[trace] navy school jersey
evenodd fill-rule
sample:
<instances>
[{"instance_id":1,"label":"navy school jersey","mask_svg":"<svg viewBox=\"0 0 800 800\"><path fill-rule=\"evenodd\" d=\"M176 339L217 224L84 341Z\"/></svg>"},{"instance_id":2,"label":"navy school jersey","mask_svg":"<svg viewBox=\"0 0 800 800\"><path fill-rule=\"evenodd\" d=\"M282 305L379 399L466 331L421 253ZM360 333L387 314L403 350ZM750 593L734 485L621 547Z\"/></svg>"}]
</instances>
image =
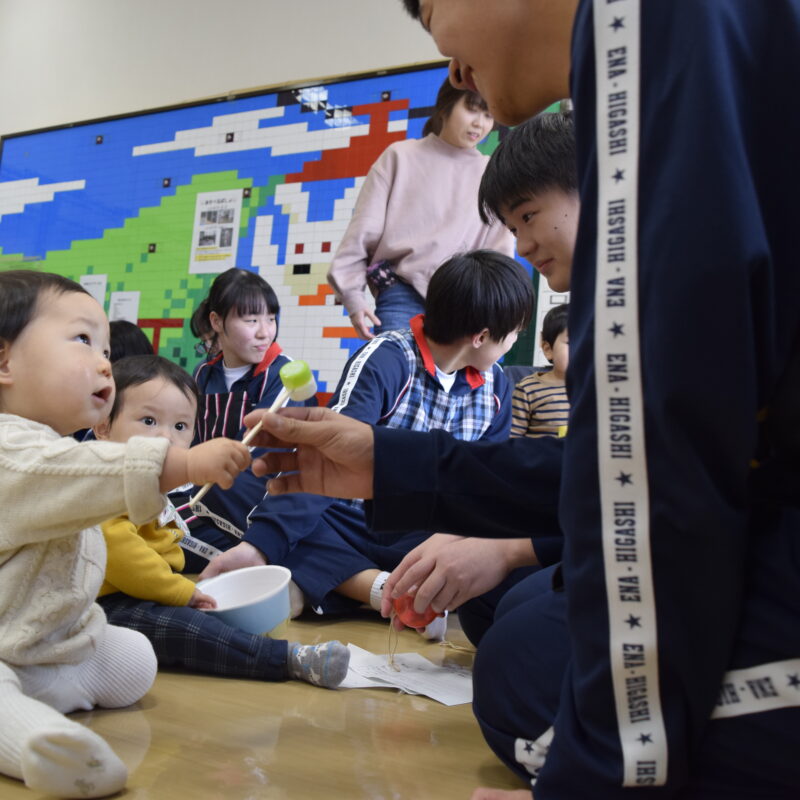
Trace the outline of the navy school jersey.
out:
<instances>
[{"instance_id":1,"label":"navy school jersey","mask_svg":"<svg viewBox=\"0 0 800 800\"><path fill-rule=\"evenodd\" d=\"M195 371L194 376L201 393L195 432L195 444L217 437L240 439L244 436L243 418L255 408L268 408L283 389L279 374L280 367L292 360L283 354L278 342L273 342L266 352L261 362L255 365L228 390L223 367L223 353L219 354L200 364ZM289 401L288 405L317 405L316 397L302 403Z\"/></svg>"},{"instance_id":2,"label":"navy school jersey","mask_svg":"<svg viewBox=\"0 0 800 800\"><path fill-rule=\"evenodd\" d=\"M422 331L423 315L411 319L411 329L384 333L369 341L348 362L329 405L333 410L377 427L420 431L445 430L460 440L502 441L508 438L510 423L510 386L498 364L483 374L469 367L459 370L449 392L444 390L437 377L433 358ZM250 515L250 525L243 539L262 551L271 562L279 563L297 542L310 534L317 525L321 514L336 501L332 498L297 493L265 498Z\"/></svg>"},{"instance_id":3,"label":"navy school jersey","mask_svg":"<svg viewBox=\"0 0 800 800\"><path fill-rule=\"evenodd\" d=\"M508 438L511 420L511 388L499 364L482 373L469 366L456 372L453 384L448 391L444 389L437 375L435 363L423 331L424 315L420 314L410 320L410 329L387 332L376 337L366 344L348 361L329 406L338 412L375 425L419 431L446 430L458 439L469 441L498 441Z\"/></svg>"},{"instance_id":4,"label":"navy school jersey","mask_svg":"<svg viewBox=\"0 0 800 800\"><path fill-rule=\"evenodd\" d=\"M800 728L797 710L800 608L797 544L800 533L798 511L763 498L754 487L752 466L759 440L758 413L774 397L800 330L800 289L798 208L800 113L790 98L800 78L800 2L742 0L583 0L574 31L572 72L582 209L573 270L569 326L571 426L566 445L560 516L565 535L564 578L568 591L572 662L566 677L552 742L535 786L536 800L584 796L588 786L596 799L646 797L653 786L672 798L706 767L698 755L721 729L709 721L750 716L758 741L739 735L728 754L728 768L763 775L764 786L800 787L796 750ZM760 774L750 756L759 747Z\"/></svg>"}]
</instances>

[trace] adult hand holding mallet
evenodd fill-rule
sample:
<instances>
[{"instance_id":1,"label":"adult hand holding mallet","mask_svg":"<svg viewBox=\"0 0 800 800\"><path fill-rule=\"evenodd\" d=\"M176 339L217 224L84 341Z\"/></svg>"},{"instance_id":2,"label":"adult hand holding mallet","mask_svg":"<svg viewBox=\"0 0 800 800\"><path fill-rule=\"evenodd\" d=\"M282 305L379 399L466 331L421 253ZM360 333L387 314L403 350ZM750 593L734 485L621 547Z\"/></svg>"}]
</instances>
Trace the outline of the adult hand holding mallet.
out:
<instances>
[{"instance_id":1,"label":"adult hand holding mallet","mask_svg":"<svg viewBox=\"0 0 800 800\"><path fill-rule=\"evenodd\" d=\"M301 360L295 360L283 365L279 371L279 375L283 386L270 407L269 412L273 413L283 406L289 398L300 403L310 398L316 393L317 387L314 377L307 363ZM249 446L261 429L262 425L259 421L245 436L242 441L244 445ZM190 502L190 507L199 502L207 493L214 484L206 483Z\"/></svg>"},{"instance_id":2,"label":"adult hand holding mallet","mask_svg":"<svg viewBox=\"0 0 800 800\"><path fill-rule=\"evenodd\" d=\"M259 408L245 417L245 425L252 426L262 422L263 427L254 442L257 446L272 449L253 461L252 468L256 476L281 473L268 482L268 491L274 495L295 492L305 492L333 497L370 499L373 491L374 439L372 426L327 408L317 407L290 407L273 414Z\"/></svg>"}]
</instances>

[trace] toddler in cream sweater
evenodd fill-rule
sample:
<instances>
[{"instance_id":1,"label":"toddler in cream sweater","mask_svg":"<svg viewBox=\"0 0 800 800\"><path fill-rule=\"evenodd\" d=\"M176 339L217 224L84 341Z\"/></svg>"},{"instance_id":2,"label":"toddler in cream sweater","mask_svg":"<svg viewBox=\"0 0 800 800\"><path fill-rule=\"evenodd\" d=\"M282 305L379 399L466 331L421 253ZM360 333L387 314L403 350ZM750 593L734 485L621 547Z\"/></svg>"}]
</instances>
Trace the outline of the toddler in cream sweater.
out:
<instances>
[{"instance_id":1,"label":"toddler in cream sweater","mask_svg":"<svg viewBox=\"0 0 800 800\"><path fill-rule=\"evenodd\" d=\"M189 450L171 447L167 439L134 437L124 444L98 441L79 443L68 434L98 424L109 415L115 392L109 357L109 325L102 308L80 285L61 276L27 270L0 272L0 527L0 773L23 780L32 789L62 797L101 797L122 789L128 776L125 766L101 737L63 715L72 711L126 706L140 699L150 687L156 672L156 661L151 645L142 634L107 624L104 613L94 601L103 580L107 553L98 524L123 512L140 524L155 518L164 506L163 492L182 484L213 481L226 488L251 459L245 445L219 438Z\"/></svg>"}]
</instances>

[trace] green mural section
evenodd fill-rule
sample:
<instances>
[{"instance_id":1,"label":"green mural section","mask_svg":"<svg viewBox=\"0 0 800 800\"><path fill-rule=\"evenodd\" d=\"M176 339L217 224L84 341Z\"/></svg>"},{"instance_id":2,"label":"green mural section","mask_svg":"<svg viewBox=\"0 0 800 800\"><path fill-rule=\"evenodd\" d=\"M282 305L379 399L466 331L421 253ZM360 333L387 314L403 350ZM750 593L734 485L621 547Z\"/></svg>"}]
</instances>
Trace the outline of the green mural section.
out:
<instances>
[{"instance_id":1,"label":"green mural section","mask_svg":"<svg viewBox=\"0 0 800 800\"><path fill-rule=\"evenodd\" d=\"M101 274L107 276L105 305L108 310L112 292L140 291L139 320L180 321L182 325L174 327L141 325L150 337L158 340L158 352L187 368L193 367L199 359L194 352L195 340L189 328L189 320L195 308L205 296L216 274L190 274L189 267L193 242L197 194L243 189L240 223L240 239L252 236L251 225L259 210L263 213L277 186L285 181L285 174L272 175L265 186L253 186L251 177L240 177L237 170L193 175L191 183L177 186L173 194L164 197L158 206L144 207L121 227L107 229L101 238L77 240L67 250L51 250L42 258L32 258L22 253L0 253L0 270L17 268L38 269L58 273L77 281L82 275ZM534 320L505 358L505 364L531 364L538 337ZM500 142L500 132L495 129L478 148L489 156ZM538 276L533 274L534 287L538 284ZM546 110L557 110L557 104Z\"/></svg>"},{"instance_id":2,"label":"green mural section","mask_svg":"<svg viewBox=\"0 0 800 800\"><path fill-rule=\"evenodd\" d=\"M178 186L174 195L166 197L159 206L142 209L137 217L128 219L122 227L106 231L101 239L75 240L70 249L51 251L43 259L31 260L19 254L0 254L0 269L31 268L57 273L77 281L84 274L107 274L106 309L113 291L140 291L139 319L184 320L181 328L161 327L159 335L159 353L188 368L198 360L194 353L195 340L189 328L189 320L195 308L206 295L215 274L189 274L197 194L208 192L250 188L250 197L243 197L240 224L240 235L244 235L251 220L283 180L283 176L273 176L266 187L252 187L252 180L240 178L236 171L196 175L190 185ZM144 329L152 339L153 330Z\"/></svg>"}]
</instances>

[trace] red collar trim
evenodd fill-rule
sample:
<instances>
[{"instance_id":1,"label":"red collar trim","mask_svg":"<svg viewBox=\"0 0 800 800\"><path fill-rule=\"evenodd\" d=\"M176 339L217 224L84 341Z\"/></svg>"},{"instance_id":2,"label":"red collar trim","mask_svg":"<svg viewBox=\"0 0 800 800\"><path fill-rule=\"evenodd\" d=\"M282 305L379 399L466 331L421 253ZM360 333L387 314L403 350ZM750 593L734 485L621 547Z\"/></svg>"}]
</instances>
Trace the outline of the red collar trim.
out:
<instances>
[{"instance_id":1,"label":"red collar trim","mask_svg":"<svg viewBox=\"0 0 800 800\"><path fill-rule=\"evenodd\" d=\"M426 370L432 377L436 377L436 366L431 352L424 334L424 314L418 314L410 319L409 324L416 344L421 354L423 360L423 364Z\"/></svg>"},{"instance_id":2,"label":"red collar trim","mask_svg":"<svg viewBox=\"0 0 800 800\"><path fill-rule=\"evenodd\" d=\"M256 367L253 374L255 376L264 372L282 352L282 348L275 341L266 352L261 362ZM206 363L209 365L213 365L219 362L223 359L224 353L221 352Z\"/></svg>"},{"instance_id":3,"label":"red collar trim","mask_svg":"<svg viewBox=\"0 0 800 800\"><path fill-rule=\"evenodd\" d=\"M470 388L474 390L484 385L485 381L483 374L472 366L468 366L465 370L465 377Z\"/></svg>"},{"instance_id":4,"label":"red collar trim","mask_svg":"<svg viewBox=\"0 0 800 800\"><path fill-rule=\"evenodd\" d=\"M269 367L281 353L282 349L277 342L273 342L266 352L263 359L256 367L253 374L255 376L261 374L266 371Z\"/></svg>"},{"instance_id":5,"label":"red collar trim","mask_svg":"<svg viewBox=\"0 0 800 800\"><path fill-rule=\"evenodd\" d=\"M424 366L426 370L432 377L436 378L436 365L423 331L424 325L424 314L419 314L409 320L409 324L417 346L421 354ZM471 389L477 389L486 382L482 374L472 366L467 366L464 372L465 378Z\"/></svg>"}]
</instances>

